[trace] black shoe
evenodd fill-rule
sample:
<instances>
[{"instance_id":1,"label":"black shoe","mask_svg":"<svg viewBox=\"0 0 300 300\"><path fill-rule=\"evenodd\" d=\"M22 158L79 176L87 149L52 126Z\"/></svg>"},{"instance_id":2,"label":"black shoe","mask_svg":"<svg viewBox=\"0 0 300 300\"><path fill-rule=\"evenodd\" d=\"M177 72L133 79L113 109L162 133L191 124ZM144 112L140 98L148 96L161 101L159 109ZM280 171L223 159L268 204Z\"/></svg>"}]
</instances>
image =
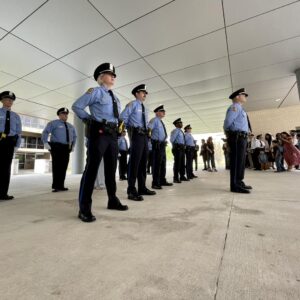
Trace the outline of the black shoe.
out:
<instances>
[{"instance_id":1,"label":"black shoe","mask_svg":"<svg viewBox=\"0 0 300 300\"><path fill-rule=\"evenodd\" d=\"M252 186L248 185L247 185L244 183L242 183L241 187L245 189L250 190L252 189Z\"/></svg>"},{"instance_id":2,"label":"black shoe","mask_svg":"<svg viewBox=\"0 0 300 300\"><path fill-rule=\"evenodd\" d=\"M177 179L175 179L174 178L173 183L181 183L181 180Z\"/></svg>"},{"instance_id":3,"label":"black shoe","mask_svg":"<svg viewBox=\"0 0 300 300\"><path fill-rule=\"evenodd\" d=\"M62 188L56 188L51 191L53 192L57 192L68 191L69 189L64 187Z\"/></svg>"},{"instance_id":4,"label":"black shoe","mask_svg":"<svg viewBox=\"0 0 300 300\"><path fill-rule=\"evenodd\" d=\"M128 210L128 206L126 205L122 205L122 204L119 199L115 196L114 197L110 197L108 202L107 209L115 210L124 211Z\"/></svg>"},{"instance_id":5,"label":"black shoe","mask_svg":"<svg viewBox=\"0 0 300 300\"><path fill-rule=\"evenodd\" d=\"M208 168L204 168L203 170L202 168L202 171L206 171L207 169Z\"/></svg>"},{"instance_id":6,"label":"black shoe","mask_svg":"<svg viewBox=\"0 0 300 300\"><path fill-rule=\"evenodd\" d=\"M162 189L162 186L158 185L152 185L152 189Z\"/></svg>"},{"instance_id":7,"label":"black shoe","mask_svg":"<svg viewBox=\"0 0 300 300\"><path fill-rule=\"evenodd\" d=\"M166 181L165 182L160 185L162 186L173 186L173 184Z\"/></svg>"},{"instance_id":8,"label":"black shoe","mask_svg":"<svg viewBox=\"0 0 300 300\"><path fill-rule=\"evenodd\" d=\"M0 196L0 200L10 200L14 199L14 196L6 195L4 196Z\"/></svg>"},{"instance_id":9,"label":"black shoe","mask_svg":"<svg viewBox=\"0 0 300 300\"><path fill-rule=\"evenodd\" d=\"M192 177L193 178L197 178L199 177L193 174Z\"/></svg>"},{"instance_id":10,"label":"black shoe","mask_svg":"<svg viewBox=\"0 0 300 300\"><path fill-rule=\"evenodd\" d=\"M154 191L152 191L145 187L145 188L137 193L140 195L147 195L149 196L156 195L156 192Z\"/></svg>"},{"instance_id":11,"label":"black shoe","mask_svg":"<svg viewBox=\"0 0 300 300\"><path fill-rule=\"evenodd\" d=\"M96 221L96 217L93 215L91 214L93 213L88 214L84 214L81 212L79 212L78 217L80 219L84 222L92 222Z\"/></svg>"},{"instance_id":12,"label":"black shoe","mask_svg":"<svg viewBox=\"0 0 300 300\"><path fill-rule=\"evenodd\" d=\"M127 177L126 176L122 176L121 178L120 176L120 181L127 180Z\"/></svg>"},{"instance_id":13,"label":"black shoe","mask_svg":"<svg viewBox=\"0 0 300 300\"><path fill-rule=\"evenodd\" d=\"M136 193L128 193L128 198L129 200L138 201L143 201L144 199L142 196Z\"/></svg>"},{"instance_id":14,"label":"black shoe","mask_svg":"<svg viewBox=\"0 0 300 300\"><path fill-rule=\"evenodd\" d=\"M189 181L191 180L185 177L181 177L180 180L183 181Z\"/></svg>"},{"instance_id":15,"label":"black shoe","mask_svg":"<svg viewBox=\"0 0 300 300\"><path fill-rule=\"evenodd\" d=\"M237 188L231 189L231 192L238 193L243 193L248 194L251 192L249 190L241 187Z\"/></svg>"}]
</instances>

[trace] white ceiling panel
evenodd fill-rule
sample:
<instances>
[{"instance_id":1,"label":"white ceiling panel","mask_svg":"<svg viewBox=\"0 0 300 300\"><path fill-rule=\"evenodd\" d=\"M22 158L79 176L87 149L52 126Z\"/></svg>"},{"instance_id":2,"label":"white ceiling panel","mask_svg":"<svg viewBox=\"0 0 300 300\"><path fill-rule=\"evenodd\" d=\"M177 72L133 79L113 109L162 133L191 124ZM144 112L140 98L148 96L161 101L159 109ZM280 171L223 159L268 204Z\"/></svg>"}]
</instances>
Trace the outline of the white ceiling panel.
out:
<instances>
[{"instance_id":1,"label":"white ceiling panel","mask_svg":"<svg viewBox=\"0 0 300 300\"><path fill-rule=\"evenodd\" d=\"M57 119L56 110L57 109L45 108L34 111L34 112L31 113L32 116L38 117L44 119L50 120L54 120Z\"/></svg>"},{"instance_id":2,"label":"white ceiling panel","mask_svg":"<svg viewBox=\"0 0 300 300\"><path fill-rule=\"evenodd\" d=\"M175 88L175 90L181 97L190 96L202 93L206 93L211 92L215 90L222 89L230 88L231 85L229 76L226 76L222 77L198 82L187 85L182 86Z\"/></svg>"},{"instance_id":3,"label":"white ceiling panel","mask_svg":"<svg viewBox=\"0 0 300 300\"><path fill-rule=\"evenodd\" d=\"M232 54L279 41L285 39L300 35L300 28L298 19L300 14L300 1L294 4L258 17L232 26L227 29L229 48L230 53ZM241 37L247 37L242 39Z\"/></svg>"},{"instance_id":4,"label":"white ceiling panel","mask_svg":"<svg viewBox=\"0 0 300 300\"><path fill-rule=\"evenodd\" d=\"M224 25L222 15L222 10L221 1L217 0L189 0L187 6L187 1L182 0L178 0L120 29L120 31L125 37L142 55L146 55L191 39L223 27Z\"/></svg>"},{"instance_id":5,"label":"white ceiling panel","mask_svg":"<svg viewBox=\"0 0 300 300\"><path fill-rule=\"evenodd\" d=\"M141 59L116 68L117 77L116 80L115 88L116 88L143 80L148 79L154 77L158 76L157 75L147 64L143 59Z\"/></svg>"},{"instance_id":6,"label":"white ceiling panel","mask_svg":"<svg viewBox=\"0 0 300 300\"><path fill-rule=\"evenodd\" d=\"M281 107L284 107L294 105L299 105L300 103L300 99L297 86L296 84L290 93L284 101Z\"/></svg>"},{"instance_id":7,"label":"white ceiling panel","mask_svg":"<svg viewBox=\"0 0 300 300\"><path fill-rule=\"evenodd\" d=\"M124 64L139 58L139 56L118 33L114 32L94 42L63 58L62 61L63 61L82 72L88 75L92 75L96 67L100 64L104 62L111 62L116 66Z\"/></svg>"},{"instance_id":8,"label":"white ceiling panel","mask_svg":"<svg viewBox=\"0 0 300 300\"><path fill-rule=\"evenodd\" d=\"M249 95L249 98L251 101L254 94L257 99L257 94L261 93L262 94L269 90L276 89L282 89L287 88L287 92L292 86L296 80L295 78L290 76L290 77L283 78L270 80L258 82L256 83L245 85L244 86L246 90ZM240 87L235 87L235 89L239 88Z\"/></svg>"},{"instance_id":9,"label":"white ceiling panel","mask_svg":"<svg viewBox=\"0 0 300 300\"><path fill-rule=\"evenodd\" d=\"M290 3L295 2L295 0L250 0L252 1L246 0L224 0L224 6L226 21L227 26L234 23L244 20L269 11Z\"/></svg>"},{"instance_id":10,"label":"white ceiling panel","mask_svg":"<svg viewBox=\"0 0 300 300\"><path fill-rule=\"evenodd\" d=\"M0 70L0 87L2 87L16 80L18 78L16 77L11 75L4 72L1 72Z\"/></svg>"},{"instance_id":11,"label":"white ceiling panel","mask_svg":"<svg viewBox=\"0 0 300 300\"><path fill-rule=\"evenodd\" d=\"M11 35L7 35L0 43L0 58L1 56L0 68L1 70L19 77L23 76L53 61L53 58L40 51L17 38L16 38Z\"/></svg>"},{"instance_id":12,"label":"white ceiling panel","mask_svg":"<svg viewBox=\"0 0 300 300\"><path fill-rule=\"evenodd\" d=\"M134 83L135 84L130 84L130 85L115 89L116 92L118 92L124 96L129 97L127 98L132 98L133 96L131 92L134 87L140 84L146 84L149 95L151 95L151 94L159 91L168 89L169 88L167 84L159 77L155 77L150 79Z\"/></svg>"},{"instance_id":13,"label":"white ceiling panel","mask_svg":"<svg viewBox=\"0 0 300 300\"><path fill-rule=\"evenodd\" d=\"M291 76L295 76L295 69L300 68L300 59L295 60L278 64L272 65L262 68L252 70L244 72L241 72L233 74L233 84L236 86L242 86L245 84L255 83L256 82L280 78Z\"/></svg>"},{"instance_id":14,"label":"white ceiling panel","mask_svg":"<svg viewBox=\"0 0 300 300\"><path fill-rule=\"evenodd\" d=\"M196 82L214 78L224 76L230 74L229 70L228 57L223 58L201 64L170 73L162 76L172 87L188 84Z\"/></svg>"},{"instance_id":15,"label":"white ceiling panel","mask_svg":"<svg viewBox=\"0 0 300 300\"><path fill-rule=\"evenodd\" d=\"M279 102L275 102L272 97L271 99L265 99L261 100L259 103L250 103L249 101L245 107L246 110L249 111L253 111L265 109L270 109L277 108L279 104Z\"/></svg>"},{"instance_id":16,"label":"white ceiling panel","mask_svg":"<svg viewBox=\"0 0 300 300\"><path fill-rule=\"evenodd\" d=\"M72 101L72 99L71 98L56 92L49 92L49 93L38 96L31 99L33 101L38 103L43 104L50 106L56 106L60 104L68 102L69 100Z\"/></svg>"},{"instance_id":17,"label":"white ceiling panel","mask_svg":"<svg viewBox=\"0 0 300 300\"><path fill-rule=\"evenodd\" d=\"M40 110L42 106L31 102L25 101L19 104L14 105L13 110L18 113L26 114L30 116L32 116L32 113L35 111Z\"/></svg>"},{"instance_id":18,"label":"white ceiling panel","mask_svg":"<svg viewBox=\"0 0 300 300\"><path fill-rule=\"evenodd\" d=\"M221 99L228 99L228 98L232 91L228 88L229 89L223 89L210 92L206 93L197 94L192 96L186 97L184 97L184 99L187 103L192 104L197 104L203 102L212 101L218 101Z\"/></svg>"},{"instance_id":19,"label":"white ceiling panel","mask_svg":"<svg viewBox=\"0 0 300 300\"><path fill-rule=\"evenodd\" d=\"M82 95L90 88L96 87L98 84L93 80L89 78L63 87L56 90L58 92L74 99L78 98Z\"/></svg>"},{"instance_id":20,"label":"white ceiling panel","mask_svg":"<svg viewBox=\"0 0 300 300\"><path fill-rule=\"evenodd\" d=\"M235 55L230 57L231 61L232 72L235 73L242 71L252 70L253 69L291 60L295 60L300 59L300 37L296 38L285 41L246 52Z\"/></svg>"},{"instance_id":21,"label":"white ceiling panel","mask_svg":"<svg viewBox=\"0 0 300 300\"><path fill-rule=\"evenodd\" d=\"M86 78L83 74L80 73L60 62L56 61L56 62L52 63L45 67L25 77L25 79L32 82L43 86L49 89L55 89Z\"/></svg>"},{"instance_id":22,"label":"white ceiling panel","mask_svg":"<svg viewBox=\"0 0 300 300\"><path fill-rule=\"evenodd\" d=\"M149 94L147 98L147 102L150 103L154 103L158 104L159 103L165 103L165 101L176 99L178 98L178 96L175 92L170 89L166 89L168 90L165 90L154 93Z\"/></svg>"},{"instance_id":23,"label":"white ceiling panel","mask_svg":"<svg viewBox=\"0 0 300 300\"><path fill-rule=\"evenodd\" d=\"M91 0L90 2L100 11L102 15L108 19L115 27L119 27L144 15L172 1L168 0L153 0L149 1L133 0L119 1L121 0L112 0L108 1L104 0Z\"/></svg>"},{"instance_id":24,"label":"white ceiling panel","mask_svg":"<svg viewBox=\"0 0 300 300\"><path fill-rule=\"evenodd\" d=\"M48 2L44 0L28 0L24 1L14 0L1 0L0 3L1 8L0 11L0 26L9 31L23 20L41 5L45 2Z\"/></svg>"},{"instance_id":25,"label":"white ceiling panel","mask_svg":"<svg viewBox=\"0 0 300 300\"><path fill-rule=\"evenodd\" d=\"M255 103L259 104L260 101L264 99L271 99L279 104L282 99L286 96L291 86L285 86L287 87L279 88L267 89L263 89L262 87L255 89L255 87L250 88L249 90L251 93L250 97L249 97L246 106L249 102L249 104Z\"/></svg>"},{"instance_id":26,"label":"white ceiling panel","mask_svg":"<svg viewBox=\"0 0 300 300\"><path fill-rule=\"evenodd\" d=\"M111 31L112 28L109 24L87 1L75 0L52 0L48 2L32 16L13 31L13 33L56 57L60 57L97 38Z\"/></svg>"},{"instance_id":27,"label":"white ceiling panel","mask_svg":"<svg viewBox=\"0 0 300 300\"><path fill-rule=\"evenodd\" d=\"M7 35L7 31L4 30L0 28L0 40L6 33ZM0 9L0 15L2 11Z\"/></svg>"},{"instance_id":28,"label":"white ceiling panel","mask_svg":"<svg viewBox=\"0 0 300 300\"><path fill-rule=\"evenodd\" d=\"M227 55L225 34L225 30L220 30L213 33L193 40L168 49L164 50L160 52L146 57L146 59L160 74L164 74L198 64L210 61L218 58L222 58Z\"/></svg>"},{"instance_id":29,"label":"white ceiling panel","mask_svg":"<svg viewBox=\"0 0 300 300\"><path fill-rule=\"evenodd\" d=\"M17 96L22 98L27 99L40 95L49 91L48 89L42 87L29 82L24 80L18 80L6 86L5 89L7 89L13 91Z\"/></svg>"}]
</instances>

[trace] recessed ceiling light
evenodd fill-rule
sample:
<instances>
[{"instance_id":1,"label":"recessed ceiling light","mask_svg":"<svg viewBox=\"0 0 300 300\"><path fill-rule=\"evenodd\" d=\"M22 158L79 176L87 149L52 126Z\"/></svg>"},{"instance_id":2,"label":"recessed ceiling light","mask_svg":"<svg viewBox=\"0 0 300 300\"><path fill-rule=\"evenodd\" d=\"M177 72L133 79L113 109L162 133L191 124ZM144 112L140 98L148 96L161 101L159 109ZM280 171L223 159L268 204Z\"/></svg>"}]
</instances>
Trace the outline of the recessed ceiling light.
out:
<instances>
[{"instance_id":1,"label":"recessed ceiling light","mask_svg":"<svg viewBox=\"0 0 300 300\"><path fill-rule=\"evenodd\" d=\"M277 102L281 100L282 99L276 99L275 101Z\"/></svg>"}]
</instances>

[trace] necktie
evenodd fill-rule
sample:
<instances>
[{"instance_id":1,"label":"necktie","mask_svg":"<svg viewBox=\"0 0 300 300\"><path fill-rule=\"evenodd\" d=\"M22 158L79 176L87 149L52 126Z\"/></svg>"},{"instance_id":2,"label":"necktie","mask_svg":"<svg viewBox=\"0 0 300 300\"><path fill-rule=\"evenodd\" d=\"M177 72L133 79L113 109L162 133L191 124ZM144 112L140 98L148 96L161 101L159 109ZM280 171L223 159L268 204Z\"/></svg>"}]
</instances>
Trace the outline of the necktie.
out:
<instances>
[{"instance_id":1,"label":"necktie","mask_svg":"<svg viewBox=\"0 0 300 300\"><path fill-rule=\"evenodd\" d=\"M64 123L66 130L66 136L67 144L70 144L70 140L68 127L66 122L64 122Z\"/></svg>"},{"instance_id":2,"label":"necktie","mask_svg":"<svg viewBox=\"0 0 300 300\"><path fill-rule=\"evenodd\" d=\"M252 132L251 124L249 119L248 114L246 114L247 116L248 127L250 132Z\"/></svg>"},{"instance_id":3,"label":"necktie","mask_svg":"<svg viewBox=\"0 0 300 300\"><path fill-rule=\"evenodd\" d=\"M110 90L108 91L112 99L113 111L114 117L118 119L119 117L118 107L117 102L112 91Z\"/></svg>"},{"instance_id":4,"label":"necktie","mask_svg":"<svg viewBox=\"0 0 300 300\"><path fill-rule=\"evenodd\" d=\"M167 132L164 124L162 120L160 120L162 124L164 130L165 136L165 140L167 137Z\"/></svg>"},{"instance_id":5,"label":"necktie","mask_svg":"<svg viewBox=\"0 0 300 300\"><path fill-rule=\"evenodd\" d=\"M9 135L10 131L10 112L11 111L7 110L6 115L5 127L4 132L6 135Z\"/></svg>"},{"instance_id":6,"label":"necktie","mask_svg":"<svg viewBox=\"0 0 300 300\"><path fill-rule=\"evenodd\" d=\"M127 141L124 137L125 144L126 148L125 146L127 152L128 150L128 146Z\"/></svg>"},{"instance_id":7,"label":"necktie","mask_svg":"<svg viewBox=\"0 0 300 300\"><path fill-rule=\"evenodd\" d=\"M186 144L186 141L184 132L180 129L181 134L182 133L184 141L184 144Z\"/></svg>"},{"instance_id":8,"label":"necktie","mask_svg":"<svg viewBox=\"0 0 300 300\"><path fill-rule=\"evenodd\" d=\"M144 128L147 129L146 122L145 112L145 108L143 104L144 103L141 103L142 109L142 116Z\"/></svg>"}]
</instances>

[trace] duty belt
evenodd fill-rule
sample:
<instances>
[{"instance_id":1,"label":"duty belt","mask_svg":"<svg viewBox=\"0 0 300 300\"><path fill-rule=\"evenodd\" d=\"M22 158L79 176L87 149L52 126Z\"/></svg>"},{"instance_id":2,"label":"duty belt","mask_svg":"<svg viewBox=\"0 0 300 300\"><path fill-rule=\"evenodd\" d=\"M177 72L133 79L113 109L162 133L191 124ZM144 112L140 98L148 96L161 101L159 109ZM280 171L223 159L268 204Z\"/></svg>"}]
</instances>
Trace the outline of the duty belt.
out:
<instances>
[{"instance_id":1,"label":"duty belt","mask_svg":"<svg viewBox=\"0 0 300 300\"><path fill-rule=\"evenodd\" d=\"M166 146L166 141L151 140L152 145L153 147L158 149L158 148Z\"/></svg>"},{"instance_id":2,"label":"duty belt","mask_svg":"<svg viewBox=\"0 0 300 300\"><path fill-rule=\"evenodd\" d=\"M183 150L185 149L185 145L184 144L180 144L176 143L175 145L174 143L174 149Z\"/></svg>"},{"instance_id":3,"label":"duty belt","mask_svg":"<svg viewBox=\"0 0 300 300\"><path fill-rule=\"evenodd\" d=\"M239 137L246 138L248 137L248 133L244 131L227 131L226 134L228 136L235 136Z\"/></svg>"},{"instance_id":4,"label":"duty belt","mask_svg":"<svg viewBox=\"0 0 300 300\"><path fill-rule=\"evenodd\" d=\"M132 132L139 133L137 134L143 135L147 135L148 133L147 129L140 127L131 127Z\"/></svg>"},{"instance_id":5,"label":"duty belt","mask_svg":"<svg viewBox=\"0 0 300 300\"><path fill-rule=\"evenodd\" d=\"M101 134L102 133L112 135L116 135L118 131L118 124L111 122L100 122L93 120L92 120L90 124L90 131L94 133L96 132Z\"/></svg>"}]
</instances>

